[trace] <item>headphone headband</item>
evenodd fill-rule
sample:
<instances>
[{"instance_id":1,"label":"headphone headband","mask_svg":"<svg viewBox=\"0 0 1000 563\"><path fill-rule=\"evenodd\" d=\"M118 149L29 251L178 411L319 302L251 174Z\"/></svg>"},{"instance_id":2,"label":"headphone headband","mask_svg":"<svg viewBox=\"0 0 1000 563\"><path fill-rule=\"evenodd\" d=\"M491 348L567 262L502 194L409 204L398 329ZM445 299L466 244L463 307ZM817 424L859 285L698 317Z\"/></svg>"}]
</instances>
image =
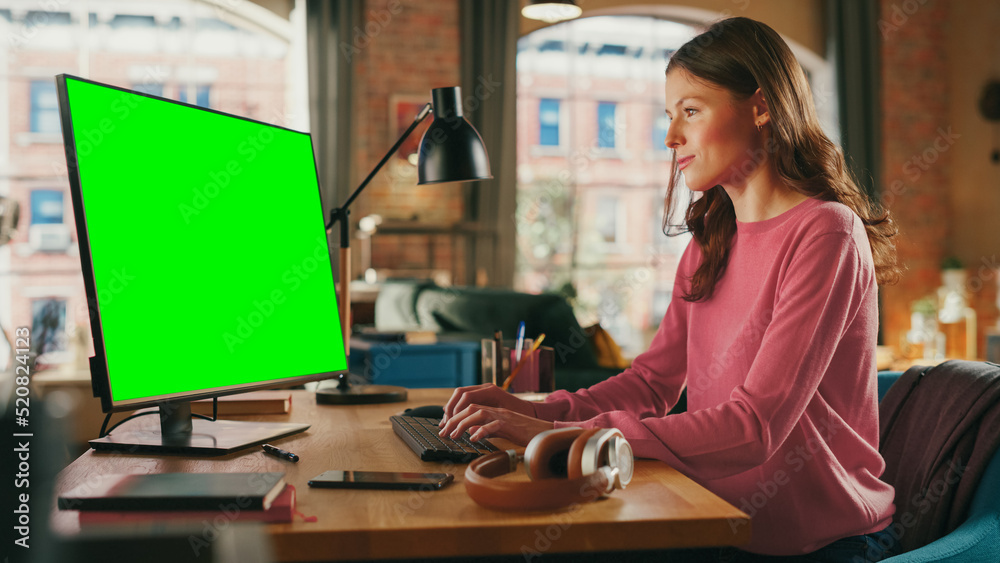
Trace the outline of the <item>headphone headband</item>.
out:
<instances>
[{"instance_id":1,"label":"headphone headband","mask_svg":"<svg viewBox=\"0 0 1000 563\"><path fill-rule=\"evenodd\" d=\"M623 488L631 481L633 463L631 447L618 429L600 429L562 428L539 433L529 444L524 455L526 471L532 480L528 482L502 481L494 478L515 471L519 458L514 450L499 452L473 460L465 470L465 489L472 499L483 506L500 510L553 510L596 500L609 494L616 488Z\"/></svg>"}]
</instances>

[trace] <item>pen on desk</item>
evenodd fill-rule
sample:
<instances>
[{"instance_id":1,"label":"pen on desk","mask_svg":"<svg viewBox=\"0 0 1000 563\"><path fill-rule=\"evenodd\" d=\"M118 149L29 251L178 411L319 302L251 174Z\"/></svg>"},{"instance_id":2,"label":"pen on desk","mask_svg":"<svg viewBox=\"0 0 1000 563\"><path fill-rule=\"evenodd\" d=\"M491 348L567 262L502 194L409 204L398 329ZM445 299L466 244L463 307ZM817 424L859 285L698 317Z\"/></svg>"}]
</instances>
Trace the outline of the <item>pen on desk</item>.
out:
<instances>
[{"instance_id":1,"label":"pen on desk","mask_svg":"<svg viewBox=\"0 0 1000 563\"><path fill-rule=\"evenodd\" d=\"M518 329L516 341L515 352L515 362L516 364L520 363L522 353L523 349L525 330L525 322L521 321Z\"/></svg>"},{"instance_id":2,"label":"pen on desk","mask_svg":"<svg viewBox=\"0 0 1000 563\"><path fill-rule=\"evenodd\" d=\"M519 362L515 367L510 375L503 383L502 388L504 391L508 390L514 379L528 359L540 346L545 337L545 333L541 333L535 340L528 352L524 362Z\"/></svg>"},{"instance_id":3,"label":"pen on desk","mask_svg":"<svg viewBox=\"0 0 1000 563\"><path fill-rule=\"evenodd\" d=\"M273 456L290 461L295 462L299 462L299 456L288 451L277 448L268 444L264 444L262 447L264 452Z\"/></svg>"}]
</instances>

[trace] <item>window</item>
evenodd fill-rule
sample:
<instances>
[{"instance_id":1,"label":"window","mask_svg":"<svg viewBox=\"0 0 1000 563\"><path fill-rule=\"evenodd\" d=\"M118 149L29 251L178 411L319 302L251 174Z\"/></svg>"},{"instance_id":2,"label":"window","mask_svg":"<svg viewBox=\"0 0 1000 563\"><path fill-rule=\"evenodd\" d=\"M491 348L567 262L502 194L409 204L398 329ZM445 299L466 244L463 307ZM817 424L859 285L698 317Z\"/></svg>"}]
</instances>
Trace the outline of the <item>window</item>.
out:
<instances>
[{"instance_id":1,"label":"window","mask_svg":"<svg viewBox=\"0 0 1000 563\"><path fill-rule=\"evenodd\" d=\"M652 303L650 309L650 323L654 326L659 326L666 313L672 297L672 290L664 289L656 289L653 293Z\"/></svg>"},{"instance_id":2,"label":"window","mask_svg":"<svg viewBox=\"0 0 1000 563\"><path fill-rule=\"evenodd\" d=\"M671 154L663 145L669 124L664 114L664 70L669 57L699 30L694 26L661 18L632 15L612 15L581 18L540 28L519 38L516 66L518 126L515 289L530 292L560 292L574 296L573 305L580 319L599 320L629 357L646 350L670 298L679 259L690 239L690 235L666 237L662 230L666 185L673 172ZM559 152L537 150L546 125L541 110L534 124L536 106L543 99L559 99ZM828 75L827 62L820 57L795 52L812 77ZM688 190L677 190L681 216L672 217L674 225L683 220L684 203L692 196ZM819 91L834 92L829 83ZM828 100L824 107L833 109L836 104Z\"/></svg>"},{"instance_id":3,"label":"window","mask_svg":"<svg viewBox=\"0 0 1000 563\"><path fill-rule=\"evenodd\" d=\"M33 10L26 13L23 20L26 24L35 26L66 25L70 25L72 21L72 15L68 12L61 12Z\"/></svg>"},{"instance_id":4,"label":"window","mask_svg":"<svg viewBox=\"0 0 1000 563\"><path fill-rule=\"evenodd\" d=\"M627 47L623 45L603 44L597 51L597 56L624 56L627 52Z\"/></svg>"},{"instance_id":5,"label":"window","mask_svg":"<svg viewBox=\"0 0 1000 563\"><path fill-rule=\"evenodd\" d=\"M2 196L21 202L21 227L11 242L0 249L0 327L33 327L32 340L50 366L73 361L75 340L65 334L79 334L84 348L91 333L72 206L60 134L61 124L54 75L65 73L162 97L171 98L299 130L309 129L308 93L305 36L305 2L282 2L289 9L272 11L244 1L165 0L134 2L123 0L93 0L89 3L72 0L0 0L0 26L10 30L0 51L9 51L0 81L2 115L11 117L10 139L0 143L0 162L16 162L16 171L0 170ZM151 322L156 323L160 311L150 311ZM6 360L0 343L0 370ZM116 121L107 125L117 127L125 123Z\"/></svg>"},{"instance_id":6,"label":"window","mask_svg":"<svg viewBox=\"0 0 1000 563\"><path fill-rule=\"evenodd\" d=\"M61 129L59 117L56 89L54 80L48 79L46 80L32 80L30 87L30 101L31 105L30 114L30 131L37 133L59 133Z\"/></svg>"},{"instance_id":7,"label":"window","mask_svg":"<svg viewBox=\"0 0 1000 563\"><path fill-rule=\"evenodd\" d=\"M555 99L542 99L539 103L539 145L546 146L559 146L560 101Z\"/></svg>"},{"instance_id":8,"label":"window","mask_svg":"<svg viewBox=\"0 0 1000 563\"><path fill-rule=\"evenodd\" d=\"M605 244L614 244L622 242L619 235L619 199L614 196L600 196L597 200L595 219L595 228L601 239Z\"/></svg>"},{"instance_id":9,"label":"window","mask_svg":"<svg viewBox=\"0 0 1000 563\"><path fill-rule=\"evenodd\" d=\"M184 86L182 85L179 90L178 95L178 100L182 102L189 103L189 92L193 90L194 94L194 104L200 107L211 108L210 100L211 86L209 85L204 85Z\"/></svg>"},{"instance_id":10,"label":"window","mask_svg":"<svg viewBox=\"0 0 1000 563\"><path fill-rule=\"evenodd\" d=\"M616 137L617 133L616 124L616 120L617 104L610 102L599 102L597 107L598 133L597 146L601 148L616 148Z\"/></svg>"},{"instance_id":11,"label":"window","mask_svg":"<svg viewBox=\"0 0 1000 563\"><path fill-rule=\"evenodd\" d=\"M164 93L164 84L155 82L146 82L144 83L131 84L131 89L143 93L156 96L163 97Z\"/></svg>"},{"instance_id":12,"label":"window","mask_svg":"<svg viewBox=\"0 0 1000 563\"><path fill-rule=\"evenodd\" d=\"M654 132L664 126L654 121L664 110L663 89L664 56L696 33L692 26L655 18L628 16L599 16L579 19L542 28L519 39L517 64L518 110L532 115L518 115L517 243L515 289L530 292L561 292L574 295L572 304L580 319L599 320L629 357L644 351L656 328L649 314L654 290L672 287L676 258L683 250L687 237L667 238L655 227L661 225L666 181L670 175L669 151L649 149L650 137L659 136L654 145L661 150L665 133ZM639 124L633 141L627 137L627 117L646 116ZM557 123L560 152L537 150L538 146L555 140ZM634 142L639 150L624 150ZM536 106L538 123L533 122Z\"/></svg>"},{"instance_id":13,"label":"window","mask_svg":"<svg viewBox=\"0 0 1000 563\"><path fill-rule=\"evenodd\" d=\"M116 29L129 27L148 28L154 28L156 25L154 16L127 15L119 14L113 17L109 24L112 29Z\"/></svg>"},{"instance_id":14,"label":"window","mask_svg":"<svg viewBox=\"0 0 1000 563\"><path fill-rule=\"evenodd\" d=\"M652 121L652 146L654 150L666 151L667 148L665 142L666 136L670 123L669 118L660 110L655 106L653 106L653 115L655 116Z\"/></svg>"},{"instance_id":15,"label":"window","mask_svg":"<svg viewBox=\"0 0 1000 563\"><path fill-rule=\"evenodd\" d=\"M539 52L553 51L560 52L565 52L565 42L556 40L549 40L541 44L538 48Z\"/></svg>"},{"instance_id":16,"label":"window","mask_svg":"<svg viewBox=\"0 0 1000 563\"><path fill-rule=\"evenodd\" d=\"M64 221L64 194L61 190L41 189L31 190L30 201L30 209L31 213L30 222L31 225L43 224L62 224Z\"/></svg>"},{"instance_id":17,"label":"window","mask_svg":"<svg viewBox=\"0 0 1000 563\"><path fill-rule=\"evenodd\" d=\"M67 350L66 322L66 299L34 299L31 308L32 321L31 338L31 349L39 356L56 352L63 352Z\"/></svg>"}]
</instances>

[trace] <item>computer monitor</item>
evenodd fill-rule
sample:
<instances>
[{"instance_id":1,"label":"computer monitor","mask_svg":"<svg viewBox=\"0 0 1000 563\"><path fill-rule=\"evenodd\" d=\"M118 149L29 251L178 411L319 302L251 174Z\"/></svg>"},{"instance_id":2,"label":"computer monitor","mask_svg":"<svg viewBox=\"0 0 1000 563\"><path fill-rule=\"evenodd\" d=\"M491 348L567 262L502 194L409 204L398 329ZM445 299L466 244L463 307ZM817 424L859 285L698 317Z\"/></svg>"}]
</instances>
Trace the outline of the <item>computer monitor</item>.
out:
<instances>
[{"instance_id":1,"label":"computer monitor","mask_svg":"<svg viewBox=\"0 0 1000 563\"><path fill-rule=\"evenodd\" d=\"M97 450L218 455L307 429L308 425L191 419L189 401L337 377L346 372L347 364L338 314L334 279L311 138L306 133L68 75L56 76L64 143L95 350L91 365L93 387L105 413L158 405L161 427L133 432L116 431L89 443Z\"/></svg>"}]
</instances>

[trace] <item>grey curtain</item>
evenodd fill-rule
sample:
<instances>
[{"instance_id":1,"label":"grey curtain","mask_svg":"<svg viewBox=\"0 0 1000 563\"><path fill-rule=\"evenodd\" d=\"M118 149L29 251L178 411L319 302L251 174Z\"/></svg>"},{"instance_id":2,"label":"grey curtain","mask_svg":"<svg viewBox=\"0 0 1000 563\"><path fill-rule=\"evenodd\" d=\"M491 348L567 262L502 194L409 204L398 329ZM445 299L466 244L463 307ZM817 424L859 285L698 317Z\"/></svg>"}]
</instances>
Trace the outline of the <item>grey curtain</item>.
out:
<instances>
[{"instance_id":1,"label":"grey curtain","mask_svg":"<svg viewBox=\"0 0 1000 563\"><path fill-rule=\"evenodd\" d=\"M493 179L474 183L466 187L466 219L477 227L470 238L467 279L471 284L478 272L486 272L490 285L510 287L513 283L515 251L516 142L515 134L516 116L516 62L519 16L519 3L509 0L461 0L460 37L462 58L461 83L465 115L481 134L489 155Z\"/></svg>"},{"instance_id":2,"label":"grey curtain","mask_svg":"<svg viewBox=\"0 0 1000 563\"><path fill-rule=\"evenodd\" d=\"M352 91L355 58L351 49L352 31L355 27L363 27L364 0L342 0L335 2L323 0L308 0L306 4L310 123L324 208L327 212L345 201L353 190L350 145L353 112ZM338 261L333 260L334 269L339 269Z\"/></svg>"},{"instance_id":3,"label":"grey curtain","mask_svg":"<svg viewBox=\"0 0 1000 563\"><path fill-rule=\"evenodd\" d=\"M866 0L838 0L827 2L828 30L828 50L835 66L838 97L838 109L841 134L841 143L849 165L862 187L873 197L877 197L881 189L880 150L881 141L879 82L880 64L878 30L877 26L879 3Z\"/></svg>"},{"instance_id":4,"label":"grey curtain","mask_svg":"<svg viewBox=\"0 0 1000 563\"><path fill-rule=\"evenodd\" d=\"M827 2L828 38L828 50L835 65L841 142L848 164L862 188L876 201L881 195L881 165L880 64L880 44L878 30L879 3L866 0L838 0ZM883 323L879 322L878 344L884 344ZM879 292L879 317L883 317L882 292Z\"/></svg>"}]
</instances>

